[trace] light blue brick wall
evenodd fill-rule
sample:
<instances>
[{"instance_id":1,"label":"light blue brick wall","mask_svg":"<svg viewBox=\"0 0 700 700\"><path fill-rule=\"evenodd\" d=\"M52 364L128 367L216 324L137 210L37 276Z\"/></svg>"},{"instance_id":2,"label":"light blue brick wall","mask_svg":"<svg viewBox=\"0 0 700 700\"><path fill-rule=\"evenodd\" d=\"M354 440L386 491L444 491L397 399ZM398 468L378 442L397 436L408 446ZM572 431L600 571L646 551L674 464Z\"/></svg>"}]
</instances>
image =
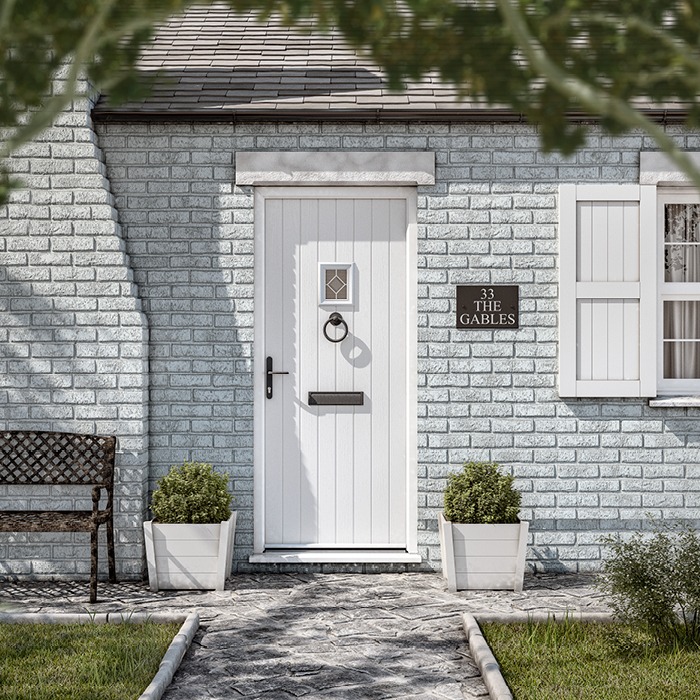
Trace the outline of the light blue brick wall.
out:
<instances>
[{"instance_id":1,"label":"light blue brick wall","mask_svg":"<svg viewBox=\"0 0 700 700\"><path fill-rule=\"evenodd\" d=\"M700 522L699 412L695 409L658 409L636 400L559 400L557 393L558 280L557 185L561 182L638 182L639 151L654 148L642 135L611 138L594 129L581 152L570 157L540 153L535 129L524 125L354 124L205 125L201 124L107 124L97 126L136 278L151 326L151 474L154 479L172 463L193 457L210 460L232 474L239 506L236 565L243 568L252 546L252 434L253 246L252 189L234 187L234 155L237 150L353 149L360 150L426 149L436 153L437 183L418 190L419 368L419 540L421 553L430 566L440 567L436 519L447 474L468 459L496 460L512 470L523 493L523 514L532 521L530 564L538 569L596 570L600 565L602 534L641 527L646 514ZM455 285L477 283L521 285L521 329L511 331L476 331L455 329ZM692 137L672 128L682 146L693 147Z\"/></svg>"},{"instance_id":2,"label":"light blue brick wall","mask_svg":"<svg viewBox=\"0 0 700 700\"><path fill-rule=\"evenodd\" d=\"M14 155L9 167L27 186L13 194L10 204L0 211L0 429L34 429L118 435L115 514L118 576L131 577L142 575L142 522L147 496L148 448L148 333L113 202L103 160L89 116L90 100L81 99L59 116L54 126ZM0 534L0 575L85 576L90 572L89 535L85 533ZM17 503L30 508L91 507L89 490L60 487L0 487L0 508L13 508ZM106 571L106 556L101 555L101 569Z\"/></svg>"},{"instance_id":3,"label":"light blue brick wall","mask_svg":"<svg viewBox=\"0 0 700 700\"><path fill-rule=\"evenodd\" d=\"M418 189L419 421L419 549L429 567L440 567L436 522L447 474L468 459L496 460L513 472L523 493L523 515L531 520L530 564L537 569L596 570L600 565L602 534L641 527L646 514L700 523L700 411L690 408L652 408L640 400L559 400L557 392L558 278L557 187L560 182L638 182L639 151L654 148L642 135L611 138L594 129L583 150L571 157L539 153L536 131L526 125L366 124L98 124L99 150L83 111L76 109L64 114L65 122L17 157L16 168L34 189L20 194L0 221L4 232L0 308L8 321L0 329L4 352L0 406L7 427L42 424L61 429L113 429L134 448L120 455L122 469L134 468L122 486L122 520L130 558L138 554L144 478L152 484L172 464L191 458L211 461L232 476L239 514L235 566L245 570L252 545L253 409L252 398L253 310L253 189L234 186L234 156L237 150L333 149L378 150L418 149L436 152L437 183ZM455 329L455 285L483 283L520 285L521 328L513 331L476 331ZM56 559L69 569L77 551L39 535L49 548L34 562L23 540L0 543L0 559L10 571L40 574ZM150 399L146 433L143 332L149 327ZM697 148L696 138L670 128L684 148Z\"/></svg>"}]
</instances>

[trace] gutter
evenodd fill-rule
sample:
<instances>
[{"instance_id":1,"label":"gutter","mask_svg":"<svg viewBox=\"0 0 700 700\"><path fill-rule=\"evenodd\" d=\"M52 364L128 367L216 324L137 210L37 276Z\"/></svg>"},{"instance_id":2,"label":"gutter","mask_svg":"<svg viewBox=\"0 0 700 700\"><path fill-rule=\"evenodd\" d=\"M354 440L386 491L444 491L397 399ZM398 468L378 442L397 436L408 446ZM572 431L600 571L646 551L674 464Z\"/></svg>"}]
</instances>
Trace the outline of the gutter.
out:
<instances>
[{"instance_id":1,"label":"gutter","mask_svg":"<svg viewBox=\"0 0 700 700\"><path fill-rule=\"evenodd\" d=\"M349 110L333 109L254 109L206 111L202 110L128 110L124 108L98 107L92 109L92 120L98 123L150 122L199 122L232 124L258 122L360 122L380 123L413 122L450 123L528 123L524 114L504 109L475 108L465 109L353 109ZM655 109L641 110L643 114L656 123L667 124L682 124L687 120L688 110L681 107L677 109ZM582 112L571 112L566 116L573 123L596 123L600 121L598 117Z\"/></svg>"}]
</instances>

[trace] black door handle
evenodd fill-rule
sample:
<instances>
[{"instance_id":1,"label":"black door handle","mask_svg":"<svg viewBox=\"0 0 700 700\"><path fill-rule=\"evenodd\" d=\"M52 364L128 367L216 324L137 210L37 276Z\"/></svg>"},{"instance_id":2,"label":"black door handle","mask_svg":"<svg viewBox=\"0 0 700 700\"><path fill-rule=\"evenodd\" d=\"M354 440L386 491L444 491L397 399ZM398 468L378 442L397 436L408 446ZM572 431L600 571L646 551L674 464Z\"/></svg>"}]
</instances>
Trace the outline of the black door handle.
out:
<instances>
[{"instance_id":1,"label":"black door handle","mask_svg":"<svg viewBox=\"0 0 700 700\"><path fill-rule=\"evenodd\" d=\"M266 398L270 400L273 396L273 375L287 375L290 373L287 371L273 371L273 359L271 356L267 356L266 361Z\"/></svg>"}]
</instances>

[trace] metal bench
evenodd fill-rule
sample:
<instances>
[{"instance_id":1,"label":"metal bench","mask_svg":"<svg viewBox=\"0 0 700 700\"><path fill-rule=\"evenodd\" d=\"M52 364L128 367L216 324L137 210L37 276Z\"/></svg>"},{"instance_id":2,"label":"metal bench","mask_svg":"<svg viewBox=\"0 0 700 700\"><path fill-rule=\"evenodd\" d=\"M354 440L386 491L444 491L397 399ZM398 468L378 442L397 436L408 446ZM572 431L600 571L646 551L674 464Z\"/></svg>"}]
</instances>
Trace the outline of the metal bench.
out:
<instances>
[{"instance_id":1,"label":"metal bench","mask_svg":"<svg viewBox=\"0 0 700 700\"><path fill-rule=\"evenodd\" d=\"M116 582L113 516L113 493L116 440L115 436L101 436L55 432L14 430L0 432L0 485L83 485L92 487L92 510L0 510L0 532L91 532L91 546L90 602L95 604L97 597L98 531L99 525L106 524L109 580ZM104 488L106 500L104 508L100 510L100 500Z\"/></svg>"}]
</instances>

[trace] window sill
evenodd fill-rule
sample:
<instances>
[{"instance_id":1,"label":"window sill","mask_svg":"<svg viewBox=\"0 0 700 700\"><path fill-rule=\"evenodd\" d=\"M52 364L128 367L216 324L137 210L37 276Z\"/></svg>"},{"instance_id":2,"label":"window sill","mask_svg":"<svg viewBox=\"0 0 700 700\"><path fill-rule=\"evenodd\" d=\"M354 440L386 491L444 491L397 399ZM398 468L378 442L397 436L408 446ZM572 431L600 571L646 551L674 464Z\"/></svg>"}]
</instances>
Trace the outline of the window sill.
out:
<instances>
[{"instance_id":1,"label":"window sill","mask_svg":"<svg viewBox=\"0 0 700 700\"><path fill-rule=\"evenodd\" d=\"M648 404L651 407L667 408L688 407L700 407L700 396L692 395L685 396L661 396L649 399Z\"/></svg>"}]
</instances>

